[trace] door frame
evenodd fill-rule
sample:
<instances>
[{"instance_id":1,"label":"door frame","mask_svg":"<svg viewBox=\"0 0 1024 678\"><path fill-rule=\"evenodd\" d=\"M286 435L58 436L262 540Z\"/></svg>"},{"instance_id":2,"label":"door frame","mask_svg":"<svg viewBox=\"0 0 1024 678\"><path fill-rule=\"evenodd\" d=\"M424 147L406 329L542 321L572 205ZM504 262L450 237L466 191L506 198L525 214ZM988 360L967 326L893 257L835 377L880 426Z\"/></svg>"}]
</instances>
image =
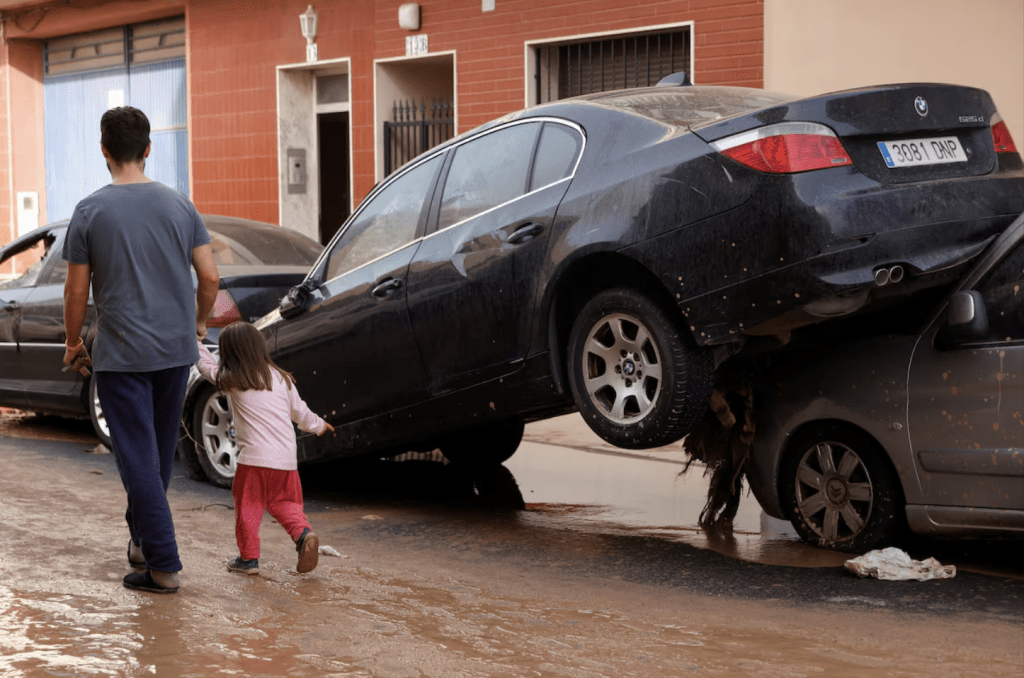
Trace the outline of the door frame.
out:
<instances>
[{"instance_id":1,"label":"door frame","mask_svg":"<svg viewBox=\"0 0 1024 678\"><path fill-rule=\"evenodd\" d=\"M348 150L350 213L354 210L354 202L352 82L351 57L329 60L280 65L276 67L277 145L278 167L278 221L281 226L297 231L319 242L320 177L320 151L318 137L318 114L325 112L349 112L349 146ZM320 75L349 74L347 102L343 104L318 105L316 95L316 79ZM289 149L301 149L305 151L306 192L289 192Z\"/></svg>"}]
</instances>

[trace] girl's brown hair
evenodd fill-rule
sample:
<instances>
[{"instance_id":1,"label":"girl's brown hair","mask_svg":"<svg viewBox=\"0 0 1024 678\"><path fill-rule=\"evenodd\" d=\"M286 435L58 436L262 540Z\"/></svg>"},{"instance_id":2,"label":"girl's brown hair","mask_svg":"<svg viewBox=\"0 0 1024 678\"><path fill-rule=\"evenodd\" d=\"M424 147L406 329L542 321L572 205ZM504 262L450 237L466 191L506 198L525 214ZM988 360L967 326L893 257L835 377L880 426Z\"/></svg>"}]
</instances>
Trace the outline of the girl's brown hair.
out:
<instances>
[{"instance_id":1,"label":"girl's brown hair","mask_svg":"<svg viewBox=\"0 0 1024 678\"><path fill-rule=\"evenodd\" d=\"M272 390L272 379L271 368L277 370L283 377L289 389L294 382L292 374L278 367L270 358L263 336L252 324L239 320L223 329L219 337L219 357L220 365L216 380L216 387L220 390Z\"/></svg>"}]
</instances>

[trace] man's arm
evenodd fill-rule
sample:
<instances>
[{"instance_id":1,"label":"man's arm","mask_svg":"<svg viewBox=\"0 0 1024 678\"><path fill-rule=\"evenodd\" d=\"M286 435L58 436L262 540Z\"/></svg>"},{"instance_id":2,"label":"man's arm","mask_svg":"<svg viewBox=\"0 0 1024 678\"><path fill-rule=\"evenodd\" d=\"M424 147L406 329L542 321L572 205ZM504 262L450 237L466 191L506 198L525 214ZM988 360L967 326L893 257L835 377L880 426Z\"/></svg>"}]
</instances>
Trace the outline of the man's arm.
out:
<instances>
[{"instance_id":1,"label":"man's arm","mask_svg":"<svg viewBox=\"0 0 1024 678\"><path fill-rule=\"evenodd\" d=\"M207 335L206 323L214 306L219 286L219 275L214 258L211 245L205 244L193 249L192 262L197 274L198 282L196 294L196 332L199 339L203 338Z\"/></svg>"},{"instance_id":2,"label":"man's arm","mask_svg":"<svg viewBox=\"0 0 1024 678\"><path fill-rule=\"evenodd\" d=\"M75 369L85 376L89 375L88 365L92 365L81 334L87 311L91 273L90 264L78 264L69 262L64 293L64 320L66 336L66 351L63 362L66 366L75 363Z\"/></svg>"}]
</instances>

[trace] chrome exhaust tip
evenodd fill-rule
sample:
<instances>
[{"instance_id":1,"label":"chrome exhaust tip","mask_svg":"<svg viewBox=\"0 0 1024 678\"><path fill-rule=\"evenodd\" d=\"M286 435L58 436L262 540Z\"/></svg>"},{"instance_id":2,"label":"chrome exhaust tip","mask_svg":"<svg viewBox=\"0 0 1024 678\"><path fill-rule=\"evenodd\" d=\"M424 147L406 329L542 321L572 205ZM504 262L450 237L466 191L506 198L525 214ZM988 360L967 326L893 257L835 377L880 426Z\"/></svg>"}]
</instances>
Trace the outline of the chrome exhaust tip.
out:
<instances>
[{"instance_id":1,"label":"chrome exhaust tip","mask_svg":"<svg viewBox=\"0 0 1024 678\"><path fill-rule=\"evenodd\" d=\"M887 268L879 268L874 273L874 281L877 286L881 287L890 284L897 284L904 278L904 268L900 265L893 265Z\"/></svg>"}]
</instances>

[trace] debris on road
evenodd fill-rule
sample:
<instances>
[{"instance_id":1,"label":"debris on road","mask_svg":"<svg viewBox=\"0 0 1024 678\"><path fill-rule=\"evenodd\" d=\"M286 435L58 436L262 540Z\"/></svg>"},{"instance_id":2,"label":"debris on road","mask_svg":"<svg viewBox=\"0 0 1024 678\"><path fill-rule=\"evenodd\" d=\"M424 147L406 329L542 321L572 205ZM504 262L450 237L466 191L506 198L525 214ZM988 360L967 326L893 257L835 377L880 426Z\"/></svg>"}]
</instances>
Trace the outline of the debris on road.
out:
<instances>
[{"instance_id":1,"label":"debris on road","mask_svg":"<svg viewBox=\"0 0 1024 678\"><path fill-rule=\"evenodd\" d=\"M348 556L342 556L337 550L330 546L324 545L320 545L318 551L319 554L342 558L346 557Z\"/></svg>"},{"instance_id":2,"label":"debris on road","mask_svg":"<svg viewBox=\"0 0 1024 678\"><path fill-rule=\"evenodd\" d=\"M952 565L943 566L934 558L918 561L911 559L907 553L898 548L890 547L884 549L871 551L859 557L848 560L845 564L846 569L862 577L872 577L882 580L910 580L925 581L935 579L946 579L954 577L956 573L956 567Z\"/></svg>"},{"instance_id":3,"label":"debris on road","mask_svg":"<svg viewBox=\"0 0 1024 678\"><path fill-rule=\"evenodd\" d=\"M111 450L106 446L101 443L94 447L85 449L84 452L90 454L110 454Z\"/></svg>"},{"instance_id":4,"label":"debris on road","mask_svg":"<svg viewBox=\"0 0 1024 678\"><path fill-rule=\"evenodd\" d=\"M748 383L726 389L720 381L713 392L709 409L694 431L684 441L684 448L690 457L681 472L685 474L696 461L705 466L704 476L710 476L707 501L700 515L698 525L711 535L731 535L734 519L738 511L743 481L743 465L749 453L755 431L753 402L755 393Z\"/></svg>"}]
</instances>

